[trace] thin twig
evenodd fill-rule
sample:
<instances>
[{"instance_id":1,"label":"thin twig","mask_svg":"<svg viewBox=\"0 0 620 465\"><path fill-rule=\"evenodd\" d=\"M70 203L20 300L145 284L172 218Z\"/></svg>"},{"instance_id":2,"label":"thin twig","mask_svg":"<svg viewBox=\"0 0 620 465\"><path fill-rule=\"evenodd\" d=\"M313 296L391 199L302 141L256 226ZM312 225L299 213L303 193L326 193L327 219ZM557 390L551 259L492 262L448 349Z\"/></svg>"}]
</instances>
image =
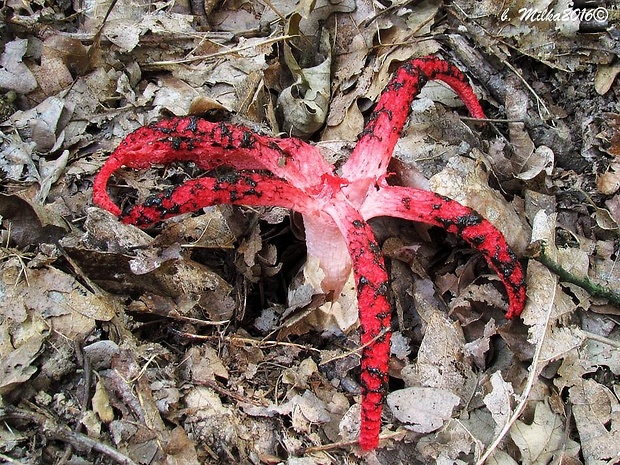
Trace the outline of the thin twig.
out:
<instances>
[{"instance_id":1,"label":"thin twig","mask_svg":"<svg viewBox=\"0 0 620 465\"><path fill-rule=\"evenodd\" d=\"M84 424L82 420L84 419L87 411L90 400L90 388L92 372L88 356L84 354L82 347L78 346L78 349L81 353L83 364L83 384L84 388L82 394L80 412L75 428L75 433L81 433L83 429ZM73 446L69 445L60 460L58 461L58 465L63 465L67 463L73 454Z\"/></svg>"},{"instance_id":2,"label":"thin twig","mask_svg":"<svg viewBox=\"0 0 620 465\"><path fill-rule=\"evenodd\" d=\"M11 419L25 421L36 424L39 429L46 437L62 441L70 445L77 450L84 451L88 451L93 450L105 455L116 462L122 465L137 465L134 461L114 448L108 445L87 436L83 434L74 432L66 426L57 423L52 419L44 415L9 406L0 409L0 420L7 420Z\"/></svg>"},{"instance_id":3,"label":"thin twig","mask_svg":"<svg viewBox=\"0 0 620 465\"><path fill-rule=\"evenodd\" d=\"M9 456L0 453L0 459L8 463L13 464L24 465L24 462L19 461Z\"/></svg>"},{"instance_id":4,"label":"thin twig","mask_svg":"<svg viewBox=\"0 0 620 465\"><path fill-rule=\"evenodd\" d=\"M581 330L582 333L589 339L598 342L602 344L605 344L615 348L620 349L620 342L610 339L585 330Z\"/></svg>"},{"instance_id":5,"label":"thin twig","mask_svg":"<svg viewBox=\"0 0 620 465\"><path fill-rule=\"evenodd\" d=\"M320 362L320 366L348 357L350 355L356 355L361 356L361 352L364 348L369 346L373 344L381 338L385 337L387 331L383 329L380 333L367 343L363 345L339 355L337 355L329 359Z\"/></svg>"},{"instance_id":6,"label":"thin twig","mask_svg":"<svg viewBox=\"0 0 620 465\"><path fill-rule=\"evenodd\" d=\"M212 340L225 341L231 344L242 344L254 346L262 348L267 348L277 346L293 347L299 349L311 351L320 352L320 350L315 348L300 344L282 341L275 341L263 339L254 339L235 336L205 335L199 335L182 332L173 328L169 328L168 331L177 336L196 341L205 341Z\"/></svg>"},{"instance_id":7,"label":"thin twig","mask_svg":"<svg viewBox=\"0 0 620 465\"><path fill-rule=\"evenodd\" d=\"M470 121L480 123L484 123L488 122L495 123L525 123L524 119L516 119L494 118L475 118L467 116L459 116L459 119L463 121Z\"/></svg>"},{"instance_id":8,"label":"thin twig","mask_svg":"<svg viewBox=\"0 0 620 465\"><path fill-rule=\"evenodd\" d=\"M253 399L246 397L235 392L222 386L215 381L207 379L201 381L202 384L212 389L220 394L228 397L236 401L238 405L241 404L248 404L264 408L265 404Z\"/></svg>"},{"instance_id":9,"label":"thin twig","mask_svg":"<svg viewBox=\"0 0 620 465\"><path fill-rule=\"evenodd\" d=\"M156 66L167 66L177 64L189 63L201 60L211 59L213 58L230 55L239 52L261 46L267 45L296 37L295 35L283 35L278 37L267 39L259 43L255 43L229 49L205 55L191 57L175 60L170 60L151 62L144 64L149 67Z\"/></svg>"}]
</instances>

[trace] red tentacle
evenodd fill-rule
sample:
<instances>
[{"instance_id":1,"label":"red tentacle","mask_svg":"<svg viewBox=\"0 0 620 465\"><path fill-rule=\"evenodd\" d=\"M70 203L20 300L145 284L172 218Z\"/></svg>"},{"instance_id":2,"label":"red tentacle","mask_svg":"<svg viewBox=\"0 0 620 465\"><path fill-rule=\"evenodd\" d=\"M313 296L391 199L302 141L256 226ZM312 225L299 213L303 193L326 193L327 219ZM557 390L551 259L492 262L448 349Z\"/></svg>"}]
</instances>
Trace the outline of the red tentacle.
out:
<instances>
[{"instance_id":1,"label":"red tentacle","mask_svg":"<svg viewBox=\"0 0 620 465\"><path fill-rule=\"evenodd\" d=\"M381 249L370 227L353 207L344 199L334 201L332 216L345 239L352 262L360 312L361 339L362 349L360 378L362 389L360 440L361 449L368 450L376 448L378 444L381 421L382 406L387 387L390 344L391 305L388 298L389 280Z\"/></svg>"},{"instance_id":2,"label":"red tentacle","mask_svg":"<svg viewBox=\"0 0 620 465\"><path fill-rule=\"evenodd\" d=\"M385 174L395 146L411 110L411 104L428 80L441 80L449 85L456 92L466 105L473 117L484 118L484 113L464 74L453 65L437 58L431 56L410 60L398 69L382 93L358 142L349 159L342 168L343 177L351 181L366 179L373 180L377 179Z\"/></svg>"},{"instance_id":3,"label":"red tentacle","mask_svg":"<svg viewBox=\"0 0 620 465\"><path fill-rule=\"evenodd\" d=\"M366 220L379 216L391 216L424 223L440 227L462 238L485 256L489 265L498 275L504 284L509 298L510 305L506 317L511 318L516 317L522 312L526 298L523 269L501 232L474 210L444 196L431 192L417 189L395 186L383 186L382 188L371 193L362 207L362 215Z\"/></svg>"},{"instance_id":4,"label":"red tentacle","mask_svg":"<svg viewBox=\"0 0 620 465\"><path fill-rule=\"evenodd\" d=\"M93 196L95 203L117 215L121 212L110 199L106 189L108 180L114 172L124 166L137 169L143 169L156 164L165 164L178 161L193 161L201 168L209 170L224 165L240 170L257 169L266 170L309 193L318 192L322 189L323 176L327 173L332 173L333 168L321 155L317 148L297 139L278 139L258 134L246 127L221 123L214 123L194 117L184 117L165 120L139 129L128 135L110 157L96 177L93 188Z\"/></svg>"},{"instance_id":5,"label":"red tentacle","mask_svg":"<svg viewBox=\"0 0 620 465\"><path fill-rule=\"evenodd\" d=\"M307 214L314 211L313 200L300 190L295 188L285 181L263 173L240 171L217 177L206 177L198 179L190 180L181 185L149 197L142 205L132 206L125 210L120 217L123 222L141 227L146 227L154 223L179 214L197 211L204 207L221 204L279 206Z\"/></svg>"}]
</instances>

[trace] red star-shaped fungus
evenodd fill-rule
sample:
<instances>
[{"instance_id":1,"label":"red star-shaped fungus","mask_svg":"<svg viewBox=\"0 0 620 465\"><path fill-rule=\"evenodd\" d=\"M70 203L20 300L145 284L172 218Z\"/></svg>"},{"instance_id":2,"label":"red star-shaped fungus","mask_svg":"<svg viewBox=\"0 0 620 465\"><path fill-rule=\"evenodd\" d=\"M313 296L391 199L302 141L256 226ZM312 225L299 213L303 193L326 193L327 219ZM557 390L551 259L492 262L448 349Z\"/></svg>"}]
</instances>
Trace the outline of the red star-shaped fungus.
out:
<instances>
[{"instance_id":1,"label":"red star-shaped fungus","mask_svg":"<svg viewBox=\"0 0 620 465\"><path fill-rule=\"evenodd\" d=\"M127 136L107 161L95 179L93 194L95 203L121 217L123 222L145 227L168 217L218 204L281 206L300 212L303 216L309 253L318 258L326 275L322 285L325 290L339 290L352 266L356 283L363 350L361 362L362 403L360 445L365 451L378 446L382 406L386 390L390 339L391 307L388 298L388 276L380 247L367 221L376 216L392 216L437 226L462 238L482 253L504 283L509 299L508 318L519 316L525 301L524 272L500 231L473 210L447 198L425 190L387 185L386 172L393 150L408 116L413 99L428 80L442 80L456 91L474 117L483 118L484 114L464 75L451 64L434 57L425 57L406 62L395 74L385 89L340 176L335 173L335 168L324 160L317 148L295 138L279 139L258 134L246 127L208 121L194 117L174 118L144 127ZM109 177L122 166L139 169L175 161L191 161L208 172L225 165L235 171L224 175L211 174L150 197L144 204L130 207L123 212L110 200L106 187Z\"/></svg>"}]
</instances>

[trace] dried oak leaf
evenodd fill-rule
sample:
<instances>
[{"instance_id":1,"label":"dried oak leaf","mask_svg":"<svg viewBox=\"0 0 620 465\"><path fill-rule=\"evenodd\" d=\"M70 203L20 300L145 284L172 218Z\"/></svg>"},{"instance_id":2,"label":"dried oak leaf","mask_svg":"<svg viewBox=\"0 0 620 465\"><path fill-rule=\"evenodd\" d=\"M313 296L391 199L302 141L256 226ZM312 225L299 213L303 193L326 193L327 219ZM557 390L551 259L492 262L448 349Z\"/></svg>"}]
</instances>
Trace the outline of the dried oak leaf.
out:
<instances>
[{"instance_id":1,"label":"dried oak leaf","mask_svg":"<svg viewBox=\"0 0 620 465\"><path fill-rule=\"evenodd\" d=\"M546 401L541 401L536 404L534 418L530 425L518 419L509 432L521 453L521 465L543 465L564 456L570 456L575 457L579 451L579 444L567 437L565 430L565 420L553 412Z\"/></svg>"}]
</instances>

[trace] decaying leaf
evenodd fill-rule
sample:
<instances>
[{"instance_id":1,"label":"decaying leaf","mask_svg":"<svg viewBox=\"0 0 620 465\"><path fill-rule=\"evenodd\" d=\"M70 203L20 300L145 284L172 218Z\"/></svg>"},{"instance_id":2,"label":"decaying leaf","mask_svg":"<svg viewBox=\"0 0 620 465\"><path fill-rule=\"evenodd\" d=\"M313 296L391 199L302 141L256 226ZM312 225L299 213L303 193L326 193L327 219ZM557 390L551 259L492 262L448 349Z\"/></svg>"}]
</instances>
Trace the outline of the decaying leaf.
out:
<instances>
[{"instance_id":1,"label":"decaying leaf","mask_svg":"<svg viewBox=\"0 0 620 465\"><path fill-rule=\"evenodd\" d=\"M297 431L309 432L312 425L329 422L331 418L326 408L325 403L318 398L311 392L307 390L301 395L297 395L281 407L281 412L288 411L291 417L293 428Z\"/></svg>"},{"instance_id":2,"label":"decaying leaf","mask_svg":"<svg viewBox=\"0 0 620 465\"><path fill-rule=\"evenodd\" d=\"M74 107L73 103L56 97L49 97L32 109L24 112L18 112L12 116L11 120L15 127L20 130L22 135L35 143L35 149L40 152L55 151L63 141L64 136L63 131L68 120L72 115Z\"/></svg>"},{"instance_id":3,"label":"decaying leaf","mask_svg":"<svg viewBox=\"0 0 620 465\"><path fill-rule=\"evenodd\" d=\"M468 426L471 422L466 419L462 420L454 419L449 421L440 430L422 437L416 446L416 450L420 452L423 463L462 464L469 463L461 458L476 455L476 451L480 449L481 444L476 436ZM480 417L475 419L479 421ZM476 416L475 413L471 416Z\"/></svg>"},{"instance_id":4,"label":"decaying leaf","mask_svg":"<svg viewBox=\"0 0 620 465\"><path fill-rule=\"evenodd\" d=\"M32 364L40 351L44 342L49 335L49 326L39 317L24 318L10 309L7 309L5 304L2 312L8 320L3 321L0 325L0 334L5 342L0 347L0 395L4 396L31 378L37 371L37 367ZM4 290L7 283L1 283Z\"/></svg>"},{"instance_id":5,"label":"decaying leaf","mask_svg":"<svg viewBox=\"0 0 620 465\"><path fill-rule=\"evenodd\" d=\"M602 194L609 195L616 193L620 188L620 155L617 160L611 163L605 172L600 175L597 179L597 188Z\"/></svg>"},{"instance_id":6,"label":"decaying leaf","mask_svg":"<svg viewBox=\"0 0 620 465\"><path fill-rule=\"evenodd\" d=\"M0 148L0 168L8 179L32 181L38 179L38 171L33 159L33 154L35 146L35 142L26 142L17 134L9 134L2 137Z\"/></svg>"},{"instance_id":7,"label":"decaying leaf","mask_svg":"<svg viewBox=\"0 0 620 465\"><path fill-rule=\"evenodd\" d=\"M43 243L52 244L66 234L67 225L57 212L48 205L41 205L33 200L24 199L16 195L6 195L0 194L0 213L5 225L11 232L9 240L19 248L23 248L33 243Z\"/></svg>"},{"instance_id":8,"label":"decaying leaf","mask_svg":"<svg viewBox=\"0 0 620 465\"><path fill-rule=\"evenodd\" d=\"M308 382L310 377L317 372L318 368L316 364L310 357L301 362L299 366L292 369L285 370L282 375L283 382L292 386L298 389L308 389Z\"/></svg>"},{"instance_id":9,"label":"decaying leaf","mask_svg":"<svg viewBox=\"0 0 620 465\"><path fill-rule=\"evenodd\" d=\"M490 378L492 389L484 398L484 402L491 414L496 424L495 433L499 432L504 427L508 421L511 413L514 402L514 387L503 379L501 372L497 371Z\"/></svg>"},{"instance_id":10,"label":"decaying leaf","mask_svg":"<svg viewBox=\"0 0 620 465\"><path fill-rule=\"evenodd\" d=\"M324 57L323 61L313 67L301 68L293 56L290 46L285 45L285 60L295 80L293 84L283 90L278 98L278 106L283 118L283 130L292 136L304 138L308 137L317 131L324 123L327 116L330 94L331 48L329 33L325 29L321 36L318 55Z\"/></svg>"},{"instance_id":11,"label":"decaying leaf","mask_svg":"<svg viewBox=\"0 0 620 465\"><path fill-rule=\"evenodd\" d=\"M595 80L595 88L598 93L602 95L606 93L610 90L620 71L620 66L616 63L609 65L600 65L597 69Z\"/></svg>"},{"instance_id":12,"label":"decaying leaf","mask_svg":"<svg viewBox=\"0 0 620 465\"><path fill-rule=\"evenodd\" d=\"M92 293L73 277L55 268L25 270L29 285L28 287L15 286L15 277L20 274L5 267L3 272L1 284L4 288L4 297L0 304L0 309L4 315L13 315L14 321L21 321L33 309L37 309L37 315L45 319L52 330L61 334L70 339L81 339L94 329L96 321L108 321L115 316L115 306L112 301L106 298Z\"/></svg>"},{"instance_id":13,"label":"decaying leaf","mask_svg":"<svg viewBox=\"0 0 620 465\"><path fill-rule=\"evenodd\" d=\"M23 63L22 59L28 47L28 39L16 39L4 45L4 51L0 57L0 88L12 90L20 94L26 94L36 89L37 85L37 81L28 67Z\"/></svg>"},{"instance_id":14,"label":"decaying leaf","mask_svg":"<svg viewBox=\"0 0 620 465\"><path fill-rule=\"evenodd\" d=\"M92 399L93 410L97 415L102 422L106 423L110 423L114 418L114 413L112 408L110 405L110 401L104 385L101 381L98 381L95 388L95 392Z\"/></svg>"},{"instance_id":15,"label":"decaying leaf","mask_svg":"<svg viewBox=\"0 0 620 465\"><path fill-rule=\"evenodd\" d=\"M511 429L511 437L520 449L522 464L547 464L550 460L559 458L565 455L573 457L579 452L579 445L566 436L565 427L565 422L560 416L553 412L546 401L536 403L534 418L530 425L518 420Z\"/></svg>"},{"instance_id":16,"label":"decaying leaf","mask_svg":"<svg viewBox=\"0 0 620 465\"><path fill-rule=\"evenodd\" d=\"M609 389L591 379L583 380L568 390L578 431L585 460L587 464L616 463L620 458L617 445L620 440L620 428L618 424L618 413L620 409L618 398Z\"/></svg>"},{"instance_id":17,"label":"decaying leaf","mask_svg":"<svg viewBox=\"0 0 620 465\"><path fill-rule=\"evenodd\" d=\"M215 377L228 379L229 375L228 371L215 350L208 346L190 348L185 358L185 367L191 372L190 379L197 384L202 384L211 381L215 381Z\"/></svg>"},{"instance_id":18,"label":"decaying leaf","mask_svg":"<svg viewBox=\"0 0 620 465\"><path fill-rule=\"evenodd\" d=\"M432 388L450 391L463 399L468 396L476 382L474 373L464 351L464 343L462 331L438 311L433 311L426 319L425 335L419 350L416 365L402 371L407 385L412 386L420 385Z\"/></svg>"},{"instance_id":19,"label":"decaying leaf","mask_svg":"<svg viewBox=\"0 0 620 465\"><path fill-rule=\"evenodd\" d=\"M449 391L444 389L419 387L410 387L392 392L387 397L387 404L395 417L409 428L416 432L427 433L437 430L452 416L453 410L460 402L460 399Z\"/></svg>"},{"instance_id":20,"label":"decaying leaf","mask_svg":"<svg viewBox=\"0 0 620 465\"><path fill-rule=\"evenodd\" d=\"M583 34L577 34L582 23L596 24L599 20L603 24L607 17L606 10L598 11L579 8L569 1L553 2L546 1L533 4L524 4L518 1L513 0L500 4L490 1L481 2L467 1L460 3L459 17L475 17L481 21L480 26L491 38L500 33L504 40L509 39L518 52L528 56L553 68L569 71L573 71L582 67L591 62L610 63L610 44L600 40L597 33L582 39ZM504 47L492 41L489 45L494 47L502 59L509 60L510 52ZM587 50L592 44L600 44L601 48L597 50Z\"/></svg>"},{"instance_id":21,"label":"decaying leaf","mask_svg":"<svg viewBox=\"0 0 620 465\"><path fill-rule=\"evenodd\" d=\"M186 244L186 247L205 248L215 248L220 249L233 248L236 241L236 237L222 208L218 207L213 207L206 210L205 214L194 217L187 217L178 222L172 222L166 225L162 231L152 244L162 246L168 246L177 243L181 243Z\"/></svg>"}]
</instances>

